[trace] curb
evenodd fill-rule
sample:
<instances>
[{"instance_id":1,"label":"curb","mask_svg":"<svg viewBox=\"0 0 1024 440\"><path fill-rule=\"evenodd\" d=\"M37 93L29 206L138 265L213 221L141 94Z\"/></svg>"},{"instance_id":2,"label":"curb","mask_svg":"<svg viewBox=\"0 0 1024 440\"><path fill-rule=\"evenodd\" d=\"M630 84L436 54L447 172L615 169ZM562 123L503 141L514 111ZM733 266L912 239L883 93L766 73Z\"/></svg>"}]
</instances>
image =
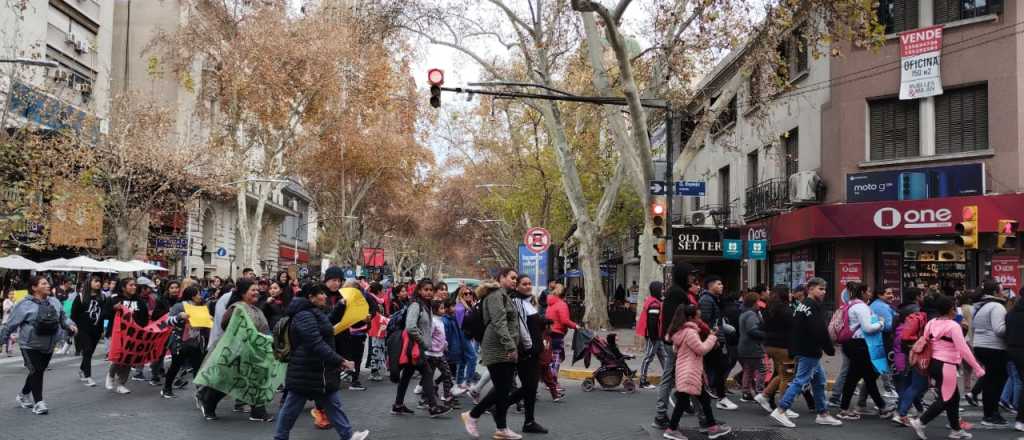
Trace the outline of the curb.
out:
<instances>
[{"instance_id":1,"label":"curb","mask_svg":"<svg viewBox=\"0 0 1024 440\"><path fill-rule=\"evenodd\" d=\"M591 377L594 370L568 368L564 368L559 371L559 379L576 380L581 381ZM661 378L660 374L649 374L647 377L648 382L655 385L659 384ZM826 382L826 390L830 392L833 387L834 383L833 379ZM727 380L727 386L739 386L731 378Z\"/></svg>"}]
</instances>

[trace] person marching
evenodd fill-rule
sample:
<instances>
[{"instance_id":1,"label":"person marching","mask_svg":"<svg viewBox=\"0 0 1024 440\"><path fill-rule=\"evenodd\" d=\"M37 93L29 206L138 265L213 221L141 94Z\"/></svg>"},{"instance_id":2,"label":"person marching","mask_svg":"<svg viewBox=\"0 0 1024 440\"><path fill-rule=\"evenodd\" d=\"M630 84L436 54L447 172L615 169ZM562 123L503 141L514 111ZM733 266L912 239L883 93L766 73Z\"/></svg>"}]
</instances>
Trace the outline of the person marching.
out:
<instances>
[{"instance_id":1,"label":"person marching","mask_svg":"<svg viewBox=\"0 0 1024 440\"><path fill-rule=\"evenodd\" d=\"M199 371L205 352L205 348L210 329L192 326L189 315L185 312L185 303L200 307L204 306L200 290L195 286L190 286L184 289L180 301L171 306L167 325L174 327L167 345L172 357L171 363L165 375L161 396L165 398L173 398L177 397L173 392L173 387L182 388L188 383L177 379L178 374L183 366L187 365L195 371Z\"/></svg>"},{"instance_id":2,"label":"person marching","mask_svg":"<svg viewBox=\"0 0 1024 440\"><path fill-rule=\"evenodd\" d=\"M550 332L551 342L550 346L552 357L550 369L557 388L557 379L561 365L565 358L564 340L569 329L577 330L580 326L571 320L568 306L564 299L565 290L563 285L555 282L547 297L547 313L546 318L552 323ZM564 393L560 391L558 400L564 397ZM645 379L641 378L641 383Z\"/></svg>"},{"instance_id":3,"label":"person marching","mask_svg":"<svg viewBox=\"0 0 1024 440\"><path fill-rule=\"evenodd\" d=\"M641 362L639 388L644 389L652 389L657 387L648 382L648 372L650 364L657 357L661 365L665 363L664 357L666 353L663 346L661 324L662 294L663 284L659 281L650 282L649 289L650 293L643 304L636 328L636 335L645 338L645 353Z\"/></svg>"},{"instance_id":4,"label":"person marching","mask_svg":"<svg viewBox=\"0 0 1024 440\"><path fill-rule=\"evenodd\" d=\"M110 303L110 310L107 315L113 318L116 313L121 313L121 319L130 321L141 327L145 327L149 322L149 308L147 302L138 296L136 281L130 278L120 279L115 289L115 294ZM105 386L107 390L114 390L119 394L127 394L132 391L126 387L133 365L115 363L111 363L106 379ZM110 320L113 328L114 319Z\"/></svg>"},{"instance_id":5,"label":"person marching","mask_svg":"<svg viewBox=\"0 0 1024 440\"><path fill-rule=\"evenodd\" d=\"M103 336L103 311L106 307L106 300L102 294L102 279L97 275L92 275L82 291L74 300L71 307L70 317L76 324L79 330L76 335L76 346L81 349L82 359L80 366L79 378L87 387L95 387L96 383L92 378L91 360L97 345Z\"/></svg>"},{"instance_id":6,"label":"person marching","mask_svg":"<svg viewBox=\"0 0 1024 440\"><path fill-rule=\"evenodd\" d=\"M395 398L391 411L391 415L401 415L415 413L404 405L405 394L414 373L418 372L421 377L422 395L427 405L430 417L438 417L449 413L450 409L437 403L434 387L433 372L422 355L431 347L431 337L433 333L433 323L430 304L434 296L433 283L429 280L424 279L418 283L406 311L404 329L408 336L409 342L416 346L410 346L410 350L417 351L420 355L418 361L413 354L408 362L400 366L400 376Z\"/></svg>"},{"instance_id":7,"label":"person marching","mask_svg":"<svg viewBox=\"0 0 1024 440\"><path fill-rule=\"evenodd\" d=\"M11 313L10 318L0 331L0 340L6 340L14 332L18 332L18 345L21 350L24 364L28 372L23 387L15 399L21 408L31 408L34 414L41 415L48 413L48 407L43 398L43 378L52 357L55 345L62 338L63 330L75 335L78 328L64 312L59 301L50 295L51 291L49 283L45 277L37 275L30 280L30 295L16 304Z\"/></svg>"},{"instance_id":8,"label":"person marching","mask_svg":"<svg viewBox=\"0 0 1024 440\"><path fill-rule=\"evenodd\" d=\"M711 329L701 320L699 309L693 305L682 305L676 309L672 322L668 330L676 357L674 381L676 402L691 400L698 417L701 430L707 434L710 439L715 439L728 434L732 431L730 427L719 423L714 418L710 395L707 390L709 384L703 366L703 356L717 345L718 337L711 333ZM672 440L688 440L678 430L679 421L687 406L677 403L662 437Z\"/></svg>"},{"instance_id":9,"label":"person marching","mask_svg":"<svg viewBox=\"0 0 1024 440\"><path fill-rule=\"evenodd\" d=\"M512 402L523 401L525 419L522 432L529 433L545 434L549 431L535 420L535 409L540 378L538 363L538 359L544 348L543 343L543 335L546 319L540 316L533 304L532 280L526 276L519 276L515 291L512 295L513 304L516 309L519 322L520 342L520 349L517 361L516 371L521 386L509 397Z\"/></svg>"}]
</instances>

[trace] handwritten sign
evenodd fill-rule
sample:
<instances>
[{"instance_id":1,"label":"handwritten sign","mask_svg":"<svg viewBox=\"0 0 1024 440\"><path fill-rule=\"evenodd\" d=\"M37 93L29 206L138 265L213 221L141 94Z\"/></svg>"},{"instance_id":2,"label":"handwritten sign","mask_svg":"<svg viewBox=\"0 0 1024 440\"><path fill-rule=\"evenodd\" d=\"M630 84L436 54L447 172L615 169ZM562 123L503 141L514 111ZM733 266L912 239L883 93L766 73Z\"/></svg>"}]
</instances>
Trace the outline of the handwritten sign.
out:
<instances>
[{"instance_id":1,"label":"handwritten sign","mask_svg":"<svg viewBox=\"0 0 1024 440\"><path fill-rule=\"evenodd\" d=\"M212 328L213 322L211 315L209 313L209 309L205 306L198 306L190 304L184 304L184 311L189 317L189 325L195 328Z\"/></svg>"},{"instance_id":2,"label":"handwritten sign","mask_svg":"<svg viewBox=\"0 0 1024 440\"><path fill-rule=\"evenodd\" d=\"M112 332L110 349L108 355L108 360L114 364L135 365L149 364L159 358L171 333L171 328L163 325L167 318L166 316L143 327L128 319L123 319L122 314L119 310L114 318L114 328Z\"/></svg>"},{"instance_id":3,"label":"handwritten sign","mask_svg":"<svg viewBox=\"0 0 1024 440\"><path fill-rule=\"evenodd\" d=\"M206 360L196 377L195 383L215 389L229 395L237 401L252 405L260 405L272 400L277 389L283 383L286 364L277 361L273 356L272 337L259 332L247 313L237 313L232 318L226 331Z\"/></svg>"},{"instance_id":4,"label":"handwritten sign","mask_svg":"<svg viewBox=\"0 0 1024 440\"><path fill-rule=\"evenodd\" d=\"M346 303L346 310L338 324L334 325L334 334L336 335L349 328L356 323L367 319L369 312L369 305L362 294L358 289L349 287L350 288L343 288L340 292Z\"/></svg>"}]
</instances>

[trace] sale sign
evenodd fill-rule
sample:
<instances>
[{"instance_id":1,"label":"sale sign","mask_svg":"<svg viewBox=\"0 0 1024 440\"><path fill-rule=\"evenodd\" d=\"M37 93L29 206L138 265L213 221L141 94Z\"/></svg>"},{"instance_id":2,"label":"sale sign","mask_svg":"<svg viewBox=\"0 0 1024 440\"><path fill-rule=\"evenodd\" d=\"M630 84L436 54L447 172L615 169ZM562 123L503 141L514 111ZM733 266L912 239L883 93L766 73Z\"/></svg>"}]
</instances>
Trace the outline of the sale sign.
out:
<instances>
[{"instance_id":1,"label":"sale sign","mask_svg":"<svg viewBox=\"0 0 1024 440\"><path fill-rule=\"evenodd\" d=\"M171 327L165 326L166 316L143 327L138 325L132 320L123 318L119 310L114 319L114 328L112 332L110 347L108 354L108 359L111 363L135 366L148 364L160 358L171 332Z\"/></svg>"},{"instance_id":2,"label":"sale sign","mask_svg":"<svg viewBox=\"0 0 1024 440\"><path fill-rule=\"evenodd\" d=\"M901 73L901 82L899 99L908 100L940 95L943 93L940 74L940 58L942 46L942 37L943 27L939 25L900 33Z\"/></svg>"},{"instance_id":3,"label":"sale sign","mask_svg":"<svg viewBox=\"0 0 1024 440\"><path fill-rule=\"evenodd\" d=\"M844 286L850 282L863 282L863 269L861 260L851 259L840 259L839 264L840 274L838 286Z\"/></svg>"},{"instance_id":4,"label":"sale sign","mask_svg":"<svg viewBox=\"0 0 1024 440\"><path fill-rule=\"evenodd\" d=\"M993 256L991 261L992 273L993 278L1000 284L1003 289L1011 289L1016 293L1021 286L1020 277L1020 262L1018 256Z\"/></svg>"}]
</instances>

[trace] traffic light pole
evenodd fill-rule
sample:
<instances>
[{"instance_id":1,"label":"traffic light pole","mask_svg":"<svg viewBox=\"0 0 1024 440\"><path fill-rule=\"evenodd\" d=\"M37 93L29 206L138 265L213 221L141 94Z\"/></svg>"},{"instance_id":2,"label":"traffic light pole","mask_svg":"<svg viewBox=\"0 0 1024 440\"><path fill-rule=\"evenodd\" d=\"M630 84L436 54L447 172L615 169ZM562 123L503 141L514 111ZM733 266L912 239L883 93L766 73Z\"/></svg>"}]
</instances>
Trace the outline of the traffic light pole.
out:
<instances>
[{"instance_id":1,"label":"traffic light pole","mask_svg":"<svg viewBox=\"0 0 1024 440\"><path fill-rule=\"evenodd\" d=\"M675 186L673 180L673 154L675 139L675 113L672 108L671 103L667 103L665 108L666 112L666 153L665 157L666 165L665 173L666 191L666 218L665 237L666 241L665 252L666 257L665 260L663 277L664 279L663 292L667 291L672 284L673 254L673 250L675 243L673 241L673 200L675 196Z\"/></svg>"}]
</instances>

